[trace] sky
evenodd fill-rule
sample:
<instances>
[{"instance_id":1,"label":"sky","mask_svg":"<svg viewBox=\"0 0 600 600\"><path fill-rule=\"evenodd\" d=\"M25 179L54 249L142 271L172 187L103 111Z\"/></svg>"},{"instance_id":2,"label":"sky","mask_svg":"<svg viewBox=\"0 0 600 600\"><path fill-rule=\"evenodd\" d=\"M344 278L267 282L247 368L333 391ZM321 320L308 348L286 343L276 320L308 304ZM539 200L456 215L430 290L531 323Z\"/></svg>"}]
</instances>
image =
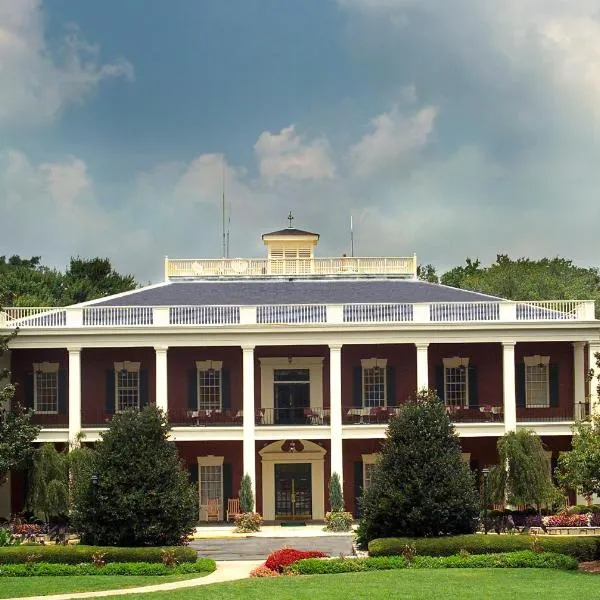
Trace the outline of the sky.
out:
<instances>
[{"instance_id":1,"label":"sky","mask_svg":"<svg viewBox=\"0 0 600 600\"><path fill-rule=\"evenodd\" d=\"M600 195L600 2L596 0L101 0L0 0L0 254L41 255L44 264L64 269L71 256L107 256L119 272L134 274L140 283L162 279L164 255L176 258L220 257L222 189L230 206L230 256L265 256L260 234L287 226L289 210L295 215L294 226L321 233L318 256L337 256L350 251L349 228L352 214L356 255L407 256L416 252L420 263L432 263L442 270L463 263L467 256L491 262L499 252L515 257L565 256L584 266L597 266Z\"/></svg>"}]
</instances>

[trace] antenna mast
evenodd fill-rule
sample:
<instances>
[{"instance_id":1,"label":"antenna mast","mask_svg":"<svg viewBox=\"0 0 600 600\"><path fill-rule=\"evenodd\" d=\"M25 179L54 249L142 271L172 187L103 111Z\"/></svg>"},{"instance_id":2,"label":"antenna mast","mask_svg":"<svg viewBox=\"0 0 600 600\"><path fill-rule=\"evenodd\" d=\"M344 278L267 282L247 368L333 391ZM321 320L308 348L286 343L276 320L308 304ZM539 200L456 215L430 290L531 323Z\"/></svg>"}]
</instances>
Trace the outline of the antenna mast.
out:
<instances>
[{"instance_id":1,"label":"antenna mast","mask_svg":"<svg viewBox=\"0 0 600 600\"><path fill-rule=\"evenodd\" d=\"M353 222L353 217L351 213L350 218L350 232L351 252L351 257L354 257L354 243Z\"/></svg>"},{"instance_id":2,"label":"antenna mast","mask_svg":"<svg viewBox=\"0 0 600 600\"><path fill-rule=\"evenodd\" d=\"M227 258L226 230L225 232L225 176L224 157L222 157L222 243L223 247L222 248L223 258Z\"/></svg>"}]
</instances>

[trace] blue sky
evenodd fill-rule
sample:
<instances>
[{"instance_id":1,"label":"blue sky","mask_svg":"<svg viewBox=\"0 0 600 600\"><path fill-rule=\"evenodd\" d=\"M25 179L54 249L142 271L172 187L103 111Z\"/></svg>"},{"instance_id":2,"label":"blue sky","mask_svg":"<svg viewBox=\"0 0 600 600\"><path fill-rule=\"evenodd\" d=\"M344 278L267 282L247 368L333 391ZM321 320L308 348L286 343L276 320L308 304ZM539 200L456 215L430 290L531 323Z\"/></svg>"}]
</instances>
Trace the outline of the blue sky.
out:
<instances>
[{"instance_id":1,"label":"blue sky","mask_svg":"<svg viewBox=\"0 0 600 600\"><path fill-rule=\"evenodd\" d=\"M261 255L260 233L283 226L290 208L296 215L295 225L321 232L320 255L337 255L348 251L348 222L353 213L357 252L369 255L417 255L443 268L461 263L467 255L492 260L497 253L534 256L563 255L588 265L597 264L598 194L600 183L600 9L596 0L259 0L102 0L0 0L0 207L8 224L0 253L42 256L47 265L65 266L70 256L109 256L120 271L132 272L141 281L160 279L162 256L185 257L219 256L221 172L231 206L231 253L238 256Z\"/></svg>"}]
</instances>

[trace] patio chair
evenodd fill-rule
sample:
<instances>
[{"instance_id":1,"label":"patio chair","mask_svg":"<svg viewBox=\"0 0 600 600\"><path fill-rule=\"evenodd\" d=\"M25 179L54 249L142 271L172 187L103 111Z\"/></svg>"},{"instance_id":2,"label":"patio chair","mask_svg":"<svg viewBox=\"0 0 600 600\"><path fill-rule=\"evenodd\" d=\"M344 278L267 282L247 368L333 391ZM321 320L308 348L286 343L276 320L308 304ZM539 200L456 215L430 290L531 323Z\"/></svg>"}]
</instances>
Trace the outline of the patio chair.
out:
<instances>
[{"instance_id":1,"label":"patio chair","mask_svg":"<svg viewBox=\"0 0 600 600\"><path fill-rule=\"evenodd\" d=\"M206 511L206 517L208 522L215 521L220 521L220 503L218 498L208 499Z\"/></svg>"},{"instance_id":2,"label":"patio chair","mask_svg":"<svg viewBox=\"0 0 600 600\"><path fill-rule=\"evenodd\" d=\"M240 507L240 503L239 498L228 498L228 506L226 516L227 521L235 520L235 518L241 514Z\"/></svg>"}]
</instances>

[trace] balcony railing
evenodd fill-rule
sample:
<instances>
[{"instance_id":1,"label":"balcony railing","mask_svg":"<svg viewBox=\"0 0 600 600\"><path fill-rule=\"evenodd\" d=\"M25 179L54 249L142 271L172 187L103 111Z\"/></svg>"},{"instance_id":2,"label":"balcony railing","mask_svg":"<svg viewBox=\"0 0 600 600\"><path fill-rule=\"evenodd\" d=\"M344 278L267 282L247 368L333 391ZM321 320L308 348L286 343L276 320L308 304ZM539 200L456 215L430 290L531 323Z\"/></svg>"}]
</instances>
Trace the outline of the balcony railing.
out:
<instances>
[{"instance_id":1,"label":"balcony railing","mask_svg":"<svg viewBox=\"0 0 600 600\"><path fill-rule=\"evenodd\" d=\"M586 419L589 415L589 403L577 403L573 406L565 407L542 407L516 408L517 418L517 422L523 423L546 422L567 422Z\"/></svg>"},{"instance_id":2,"label":"balcony railing","mask_svg":"<svg viewBox=\"0 0 600 600\"><path fill-rule=\"evenodd\" d=\"M212 278L257 278L287 276L336 276L347 277L384 275L405 278L416 278L417 261L415 256L409 257L349 257L282 259L255 258L189 259L165 259L165 279L192 278L197 279Z\"/></svg>"},{"instance_id":3,"label":"balcony railing","mask_svg":"<svg viewBox=\"0 0 600 600\"><path fill-rule=\"evenodd\" d=\"M68 428L68 421L69 419L68 414L60 414L38 413L34 412L31 419L32 424L44 427L53 428Z\"/></svg>"},{"instance_id":4,"label":"balcony railing","mask_svg":"<svg viewBox=\"0 0 600 600\"><path fill-rule=\"evenodd\" d=\"M255 421L256 425L267 425L271 426L276 425L282 426L291 425L329 425L330 421L330 410L327 408L319 408L311 407L309 408L261 408L256 410Z\"/></svg>"},{"instance_id":5,"label":"balcony railing","mask_svg":"<svg viewBox=\"0 0 600 600\"><path fill-rule=\"evenodd\" d=\"M243 412L239 410L196 410L168 409L168 416L169 423L174 426L204 427L223 426L242 426L243 422Z\"/></svg>"},{"instance_id":6,"label":"balcony railing","mask_svg":"<svg viewBox=\"0 0 600 600\"><path fill-rule=\"evenodd\" d=\"M357 303L335 304L276 304L252 306L239 305L124 306L75 306L59 308L8 308L0 313L0 328L11 329L17 328L32 329L128 327L210 326L234 326L309 325L346 325L406 323L424 324L429 323L457 324L479 322L509 323L522 322L594 321L594 301L547 301L532 302L490 301L486 302L447 303Z\"/></svg>"}]
</instances>

